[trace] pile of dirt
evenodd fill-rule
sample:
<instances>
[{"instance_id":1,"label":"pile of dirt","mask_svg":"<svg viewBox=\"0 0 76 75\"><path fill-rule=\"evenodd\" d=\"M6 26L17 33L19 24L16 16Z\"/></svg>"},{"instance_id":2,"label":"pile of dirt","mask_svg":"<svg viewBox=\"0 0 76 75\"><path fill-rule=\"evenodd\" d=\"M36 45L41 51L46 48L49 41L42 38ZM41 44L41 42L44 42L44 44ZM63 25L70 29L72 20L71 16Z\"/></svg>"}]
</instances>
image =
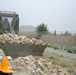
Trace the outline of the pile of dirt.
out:
<instances>
[{"instance_id":1,"label":"pile of dirt","mask_svg":"<svg viewBox=\"0 0 76 75\"><path fill-rule=\"evenodd\" d=\"M10 60L10 64L13 68L14 72L14 74L17 72L24 72L28 75L70 75L66 69L61 67L61 66L51 64L53 63L48 61L47 61L44 59L40 57L37 58L32 56L33 55L28 55L30 56L22 57L18 57L18 58L11 61Z\"/></svg>"},{"instance_id":2,"label":"pile of dirt","mask_svg":"<svg viewBox=\"0 0 76 75\"><path fill-rule=\"evenodd\" d=\"M14 43L21 44L19 43L26 44L38 44L38 45L43 43L43 41L38 39L33 38L31 39L30 39L25 36L11 35L13 34L7 33L9 34L4 34L0 35L0 43Z\"/></svg>"}]
</instances>

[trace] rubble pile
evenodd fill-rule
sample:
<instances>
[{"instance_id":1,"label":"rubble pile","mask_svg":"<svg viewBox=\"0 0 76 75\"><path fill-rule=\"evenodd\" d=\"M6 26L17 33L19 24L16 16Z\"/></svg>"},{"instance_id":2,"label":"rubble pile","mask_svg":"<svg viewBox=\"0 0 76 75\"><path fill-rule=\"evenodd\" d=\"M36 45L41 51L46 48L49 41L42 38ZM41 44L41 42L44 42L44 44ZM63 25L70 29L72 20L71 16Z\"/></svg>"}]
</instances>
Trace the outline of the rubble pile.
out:
<instances>
[{"instance_id":1,"label":"rubble pile","mask_svg":"<svg viewBox=\"0 0 76 75\"><path fill-rule=\"evenodd\" d=\"M52 62L47 61L44 59L40 57L36 58L35 58L31 55L24 57L18 57L18 58L11 61L10 60L10 65L13 67L14 73L17 72L25 72L29 75L70 75L65 68L61 68L63 67L57 65L53 65Z\"/></svg>"},{"instance_id":2,"label":"rubble pile","mask_svg":"<svg viewBox=\"0 0 76 75\"><path fill-rule=\"evenodd\" d=\"M34 38L30 39L25 36L11 35L13 34L7 33L9 34L4 34L0 35L0 42L3 43L14 43L21 44L19 43L24 44L42 44L43 42L41 40L37 39Z\"/></svg>"}]
</instances>

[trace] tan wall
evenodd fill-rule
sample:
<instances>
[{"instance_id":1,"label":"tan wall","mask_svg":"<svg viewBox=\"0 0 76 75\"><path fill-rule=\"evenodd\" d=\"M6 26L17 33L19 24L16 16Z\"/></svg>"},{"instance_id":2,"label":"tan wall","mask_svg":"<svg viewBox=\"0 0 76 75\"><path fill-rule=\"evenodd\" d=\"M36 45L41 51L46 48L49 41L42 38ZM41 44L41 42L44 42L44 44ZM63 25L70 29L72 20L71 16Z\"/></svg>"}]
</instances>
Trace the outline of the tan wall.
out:
<instances>
[{"instance_id":1,"label":"tan wall","mask_svg":"<svg viewBox=\"0 0 76 75\"><path fill-rule=\"evenodd\" d=\"M47 35L43 35L42 37L41 35L41 40L45 41L43 42L52 43L50 44L54 43L61 44L59 45L66 46L64 45L69 46L76 46L76 36L59 36ZM19 35L25 35L30 38L35 37L37 37L37 34L34 32L20 32Z\"/></svg>"},{"instance_id":2,"label":"tan wall","mask_svg":"<svg viewBox=\"0 0 76 75\"><path fill-rule=\"evenodd\" d=\"M37 37L37 36L36 32L25 32L21 31L23 32L19 32L19 35L24 35L30 38Z\"/></svg>"},{"instance_id":3,"label":"tan wall","mask_svg":"<svg viewBox=\"0 0 76 75\"><path fill-rule=\"evenodd\" d=\"M74 36L56 36L48 35L44 35L40 38L45 42L50 43L55 43L65 46L63 45L72 46L76 46L76 37Z\"/></svg>"}]
</instances>

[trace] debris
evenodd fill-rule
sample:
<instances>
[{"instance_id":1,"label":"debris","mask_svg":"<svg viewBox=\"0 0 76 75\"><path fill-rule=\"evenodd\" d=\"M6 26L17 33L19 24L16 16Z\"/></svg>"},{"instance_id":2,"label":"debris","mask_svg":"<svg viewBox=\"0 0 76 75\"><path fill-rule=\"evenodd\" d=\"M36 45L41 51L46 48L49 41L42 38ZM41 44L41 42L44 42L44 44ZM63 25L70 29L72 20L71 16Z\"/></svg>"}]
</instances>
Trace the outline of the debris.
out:
<instances>
[{"instance_id":1,"label":"debris","mask_svg":"<svg viewBox=\"0 0 76 75\"><path fill-rule=\"evenodd\" d=\"M27 44L38 44L38 45L43 43L44 42L38 39L33 38L31 39L30 39L25 36L21 36L15 35L8 33L9 34L4 34L0 35L0 42L3 43L16 43L20 44L18 43Z\"/></svg>"},{"instance_id":2,"label":"debris","mask_svg":"<svg viewBox=\"0 0 76 75\"><path fill-rule=\"evenodd\" d=\"M50 62L40 57L36 58L35 58L31 55L28 56L24 57L19 57L11 61L10 60L10 65L13 67L14 71L22 71L23 73L23 71L27 73L29 75L71 75L66 71L67 70L57 65L53 65L52 62Z\"/></svg>"}]
</instances>

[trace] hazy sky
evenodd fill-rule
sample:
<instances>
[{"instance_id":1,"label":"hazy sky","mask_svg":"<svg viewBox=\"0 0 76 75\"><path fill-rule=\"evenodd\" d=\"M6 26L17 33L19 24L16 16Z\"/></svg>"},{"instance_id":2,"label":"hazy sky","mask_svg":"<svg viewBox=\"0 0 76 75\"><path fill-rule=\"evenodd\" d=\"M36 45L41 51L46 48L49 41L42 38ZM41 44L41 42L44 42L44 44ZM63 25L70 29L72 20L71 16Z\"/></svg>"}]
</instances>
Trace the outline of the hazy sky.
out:
<instances>
[{"instance_id":1,"label":"hazy sky","mask_svg":"<svg viewBox=\"0 0 76 75\"><path fill-rule=\"evenodd\" d=\"M47 25L49 30L52 31L54 31L56 29L58 31L64 31L68 30L69 31L74 31L75 33L76 29L76 0L0 0L0 10L9 11L14 11L19 14L20 20L20 25L26 25L30 26L31 25L36 27L38 25L42 23L46 24Z\"/></svg>"}]
</instances>

